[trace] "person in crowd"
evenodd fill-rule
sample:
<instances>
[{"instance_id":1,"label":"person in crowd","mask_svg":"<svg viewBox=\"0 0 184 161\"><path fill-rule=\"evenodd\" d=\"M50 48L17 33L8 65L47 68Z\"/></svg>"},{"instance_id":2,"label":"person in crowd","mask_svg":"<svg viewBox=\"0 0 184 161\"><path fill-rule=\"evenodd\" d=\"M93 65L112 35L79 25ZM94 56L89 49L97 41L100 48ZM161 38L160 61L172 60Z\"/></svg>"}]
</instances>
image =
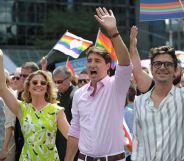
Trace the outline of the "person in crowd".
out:
<instances>
[{"instance_id":1,"label":"person in crowd","mask_svg":"<svg viewBox=\"0 0 184 161\"><path fill-rule=\"evenodd\" d=\"M131 135L132 135L133 131L133 112L134 100L136 95L136 91L135 86L132 82L131 84L128 91L126 99L124 111L123 110L124 119L127 125ZM126 161L131 161L131 152L127 150L125 150L126 157Z\"/></svg>"},{"instance_id":2,"label":"person in crowd","mask_svg":"<svg viewBox=\"0 0 184 161\"><path fill-rule=\"evenodd\" d=\"M23 63L21 67L20 78L19 80L16 80L17 86L17 96L18 100L21 100L22 99L21 96L24 90L24 82L25 80L29 75L30 74L35 71L39 70L39 69L38 65L34 62L27 62ZM15 161L19 161L20 155L24 144L24 140L21 129L20 125L19 120L17 117L16 119L14 132L15 138L15 147L16 145L15 152Z\"/></svg>"},{"instance_id":3,"label":"person in crowd","mask_svg":"<svg viewBox=\"0 0 184 161\"><path fill-rule=\"evenodd\" d=\"M183 145L184 135L183 131L184 127L183 117L184 95L184 89L177 87L173 85L173 81L177 67L178 61L176 57L174 48L169 46L161 46L150 49L151 71L155 84L153 88L148 92L137 97L134 104L134 114L133 137L133 151L131 157L132 161L146 161L151 160L164 161L168 161L175 160L180 161L184 159L184 143Z\"/></svg>"},{"instance_id":4,"label":"person in crowd","mask_svg":"<svg viewBox=\"0 0 184 161\"><path fill-rule=\"evenodd\" d=\"M72 118L71 110L72 106L72 102L74 93L75 92L77 88L76 87L72 85L71 81L72 79L72 75L68 68L66 67L57 67L53 72L53 79L57 87L58 91L57 96L58 94L57 100L58 98L58 105L64 107L65 110L64 111L67 119L69 124ZM58 129L56 137L56 145L59 153L60 161L64 161L64 159L66 151L66 147L67 141L60 132ZM62 142L62 147L61 145Z\"/></svg>"},{"instance_id":5,"label":"person in crowd","mask_svg":"<svg viewBox=\"0 0 184 161\"><path fill-rule=\"evenodd\" d=\"M78 86L79 88L86 84L90 81L88 73L86 69L82 70L79 74L78 81Z\"/></svg>"},{"instance_id":6,"label":"person in crowd","mask_svg":"<svg viewBox=\"0 0 184 161\"><path fill-rule=\"evenodd\" d=\"M4 107L5 105L3 100L0 96L0 149L2 149L3 145L4 136L5 132L5 125L4 127L5 121ZM2 157L1 159L3 159Z\"/></svg>"},{"instance_id":7,"label":"person in crowd","mask_svg":"<svg viewBox=\"0 0 184 161\"><path fill-rule=\"evenodd\" d=\"M184 74L182 72L181 82L180 80L181 87L184 87Z\"/></svg>"},{"instance_id":8,"label":"person in crowd","mask_svg":"<svg viewBox=\"0 0 184 161\"><path fill-rule=\"evenodd\" d=\"M20 78L21 68L19 67L17 67L14 74L12 75L10 75L10 86L15 92L17 89L17 85L18 87L17 80L18 82Z\"/></svg>"},{"instance_id":9,"label":"person in crowd","mask_svg":"<svg viewBox=\"0 0 184 161\"><path fill-rule=\"evenodd\" d=\"M91 82L84 86L78 89L74 94L73 102L72 107L72 118L71 125L69 131L65 161L72 161L79 146L79 160L83 160L87 161L94 160L108 160L113 161L117 160L124 161L125 157L123 139L124 137L121 129L123 117L122 112L122 107L125 103L126 95L130 84L130 80L132 68L130 64L129 55L127 48L122 39L116 25L116 20L112 11L113 10L106 10L106 8L100 8L100 7L96 9L97 15L95 15L96 20L104 27L111 36L111 40L115 49L119 63L116 67L116 72L114 76L110 77L108 76L108 72L110 68L111 64L111 56L105 49L97 47L90 47L87 53L87 68L89 76Z\"/></svg>"},{"instance_id":10,"label":"person in crowd","mask_svg":"<svg viewBox=\"0 0 184 161\"><path fill-rule=\"evenodd\" d=\"M3 145L0 152L0 160L4 160L8 157L8 153L11 153L11 155L8 159L14 160L14 142L13 137L15 121L16 117L9 109L5 103L4 105L5 121L4 125L5 129L5 132L3 136L4 136ZM9 90L14 94L15 94L15 92L12 88L11 90L10 83L10 78L9 73L6 69L5 72L6 84Z\"/></svg>"},{"instance_id":11,"label":"person in crowd","mask_svg":"<svg viewBox=\"0 0 184 161\"><path fill-rule=\"evenodd\" d=\"M130 55L131 61L134 67L133 70L134 79L135 79L138 91L137 92L138 95L142 93L146 93L148 91L152 88L153 88L154 84L155 84L154 81L150 75L142 69L141 62L138 52L137 47L137 40L138 28L135 26L134 25L131 29L130 38ZM182 74L182 69L180 64L178 62L177 70L175 72L174 77L173 84L179 87L180 87L180 82Z\"/></svg>"},{"instance_id":12,"label":"person in crowd","mask_svg":"<svg viewBox=\"0 0 184 161\"><path fill-rule=\"evenodd\" d=\"M24 87L24 91L22 94L23 101L17 100L8 89L6 85L4 73L3 68L3 53L4 52L0 51L0 76L1 74L0 81L0 91L3 99L12 112L16 115L20 122L25 141L20 157L20 161L27 160L55 160L59 161L59 157L57 151L55 143L55 139L57 128L57 126L62 133L67 139L69 124L66 119L66 117L64 113L64 109L56 104L56 90L51 77L45 71L39 70L30 74L25 81Z\"/></svg>"}]
</instances>

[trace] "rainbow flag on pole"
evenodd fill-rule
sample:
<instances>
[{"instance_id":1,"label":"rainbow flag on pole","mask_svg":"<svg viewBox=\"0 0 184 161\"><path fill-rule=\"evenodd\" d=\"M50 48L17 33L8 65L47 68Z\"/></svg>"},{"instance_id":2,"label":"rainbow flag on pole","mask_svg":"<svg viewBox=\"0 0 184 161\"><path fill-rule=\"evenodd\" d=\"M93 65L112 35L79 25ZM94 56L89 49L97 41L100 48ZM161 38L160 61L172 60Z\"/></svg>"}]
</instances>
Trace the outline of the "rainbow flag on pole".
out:
<instances>
[{"instance_id":1,"label":"rainbow flag on pole","mask_svg":"<svg viewBox=\"0 0 184 161\"><path fill-rule=\"evenodd\" d=\"M183 0L140 0L140 21L149 21L166 19L175 18L180 18L184 17L184 4Z\"/></svg>"},{"instance_id":2,"label":"rainbow flag on pole","mask_svg":"<svg viewBox=\"0 0 184 161\"><path fill-rule=\"evenodd\" d=\"M128 127L124 119L123 118L123 123L122 127L124 135L124 148L130 152L132 152L132 137Z\"/></svg>"},{"instance_id":3,"label":"rainbow flag on pole","mask_svg":"<svg viewBox=\"0 0 184 161\"><path fill-rule=\"evenodd\" d=\"M112 44L111 40L100 31L102 30L99 30L98 33L97 38L95 44L96 47L101 47L107 50L107 52L111 54L112 61L111 68L115 69L114 68L117 62L117 59L115 51Z\"/></svg>"},{"instance_id":4,"label":"rainbow flag on pole","mask_svg":"<svg viewBox=\"0 0 184 161\"><path fill-rule=\"evenodd\" d=\"M80 54L90 46L94 43L93 42L88 40L86 40L67 31L60 39L57 43L53 48L53 49L63 52L65 54L70 56L74 58L78 58Z\"/></svg>"},{"instance_id":5,"label":"rainbow flag on pole","mask_svg":"<svg viewBox=\"0 0 184 161\"><path fill-rule=\"evenodd\" d=\"M184 51L177 50L176 49L175 54L178 60L182 67L184 67Z\"/></svg>"},{"instance_id":6,"label":"rainbow flag on pole","mask_svg":"<svg viewBox=\"0 0 184 161\"><path fill-rule=\"evenodd\" d=\"M68 68L72 75L72 77L76 77L74 70L71 63L70 64L69 58L68 56L66 63L66 67Z\"/></svg>"}]
</instances>

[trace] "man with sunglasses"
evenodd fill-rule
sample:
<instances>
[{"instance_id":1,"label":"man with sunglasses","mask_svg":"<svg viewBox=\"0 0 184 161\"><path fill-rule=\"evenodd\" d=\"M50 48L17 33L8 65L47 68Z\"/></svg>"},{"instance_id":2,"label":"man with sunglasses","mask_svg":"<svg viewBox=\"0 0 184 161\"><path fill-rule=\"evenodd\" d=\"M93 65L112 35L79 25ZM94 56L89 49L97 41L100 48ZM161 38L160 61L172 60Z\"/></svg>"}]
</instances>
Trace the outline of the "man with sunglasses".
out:
<instances>
[{"instance_id":1,"label":"man with sunglasses","mask_svg":"<svg viewBox=\"0 0 184 161\"><path fill-rule=\"evenodd\" d=\"M79 88L83 86L89 82L90 81L89 76L86 69L82 70L79 74L78 81L78 86Z\"/></svg>"},{"instance_id":2,"label":"man with sunglasses","mask_svg":"<svg viewBox=\"0 0 184 161\"><path fill-rule=\"evenodd\" d=\"M25 79L29 76L29 74L33 73L35 71L39 70L39 69L38 65L34 62L25 62L21 67L21 71L19 77L20 79L16 82L18 83L17 92L17 97L20 101L21 99L21 95L24 89L24 83ZM15 154L15 161L19 161L20 156L22 149L22 148L24 144L24 140L21 129L20 124L18 118L16 118L15 129L14 128L15 140L15 147L16 145Z\"/></svg>"},{"instance_id":3,"label":"man with sunglasses","mask_svg":"<svg viewBox=\"0 0 184 161\"><path fill-rule=\"evenodd\" d=\"M139 161L147 160L158 161L169 161L173 160L180 161L184 159L184 135L183 131L184 127L183 117L184 113L183 106L184 108L184 89L177 87L173 85L173 81L175 73L177 70L177 65L178 61L176 57L174 48L167 46L161 46L150 49L151 59L151 71L155 82L155 86L151 90L144 94L138 97L135 102L134 113L133 145L132 160Z\"/></svg>"},{"instance_id":4,"label":"man with sunglasses","mask_svg":"<svg viewBox=\"0 0 184 161\"><path fill-rule=\"evenodd\" d=\"M69 124L72 118L71 110L73 97L74 93L75 92L77 88L76 87L72 85L72 75L68 68L66 67L57 67L53 72L53 79L58 89L58 105L63 107L65 108L65 112L64 110L68 123L69 121ZM60 161L64 161L64 159L66 151L66 140L60 132L61 131L57 130L56 139L56 146L58 150L59 158L60 156Z\"/></svg>"}]
</instances>

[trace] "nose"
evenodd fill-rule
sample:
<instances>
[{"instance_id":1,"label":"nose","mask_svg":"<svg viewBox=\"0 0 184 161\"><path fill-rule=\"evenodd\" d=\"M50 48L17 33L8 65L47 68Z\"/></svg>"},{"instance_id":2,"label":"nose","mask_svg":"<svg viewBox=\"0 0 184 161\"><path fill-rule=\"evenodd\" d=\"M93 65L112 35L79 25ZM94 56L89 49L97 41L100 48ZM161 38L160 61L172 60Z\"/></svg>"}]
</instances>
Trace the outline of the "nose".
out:
<instances>
[{"instance_id":1,"label":"nose","mask_svg":"<svg viewBox=\"0 0 184 161\"><path fill-rule=\"evenodd\" d=\"M95 61L91 61L89 65L92 67L96 66L96 62Z\"/></svg>"},{"instance_id":2,"label":"nose","mask_svg":"<svg viewBox=\"0 0 184 161\"><path fill-rule=\"evenodd\" d=\"M162 65L161 63L160 69L165 69L165 67L164 62Z\"/></svg>"}]
</instances>

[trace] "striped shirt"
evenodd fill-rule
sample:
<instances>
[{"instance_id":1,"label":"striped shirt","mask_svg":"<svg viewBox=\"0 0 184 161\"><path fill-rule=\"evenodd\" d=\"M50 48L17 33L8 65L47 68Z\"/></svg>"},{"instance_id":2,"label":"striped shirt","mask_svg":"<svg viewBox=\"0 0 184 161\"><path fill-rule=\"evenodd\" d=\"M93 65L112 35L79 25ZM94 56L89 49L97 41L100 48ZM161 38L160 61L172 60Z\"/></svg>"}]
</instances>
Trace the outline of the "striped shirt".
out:
<instances>
[{"instance_id":1,"label":"striped shirt","mask_svg":"<svg viewBox=\"0 0 184 161\"><path fill-rule=\"evenodd\" d=\"M150 97L152 92L150 91L138 97L136 101L135 100L134 115L133 139L133 147L132 160L135 161L180 161L184 159L184 118L183 120L184 114L184 88L178 88L173 86L167 96L163 99L158 108L155 108L153 102Z\"/></svg>"}]
</instances>

